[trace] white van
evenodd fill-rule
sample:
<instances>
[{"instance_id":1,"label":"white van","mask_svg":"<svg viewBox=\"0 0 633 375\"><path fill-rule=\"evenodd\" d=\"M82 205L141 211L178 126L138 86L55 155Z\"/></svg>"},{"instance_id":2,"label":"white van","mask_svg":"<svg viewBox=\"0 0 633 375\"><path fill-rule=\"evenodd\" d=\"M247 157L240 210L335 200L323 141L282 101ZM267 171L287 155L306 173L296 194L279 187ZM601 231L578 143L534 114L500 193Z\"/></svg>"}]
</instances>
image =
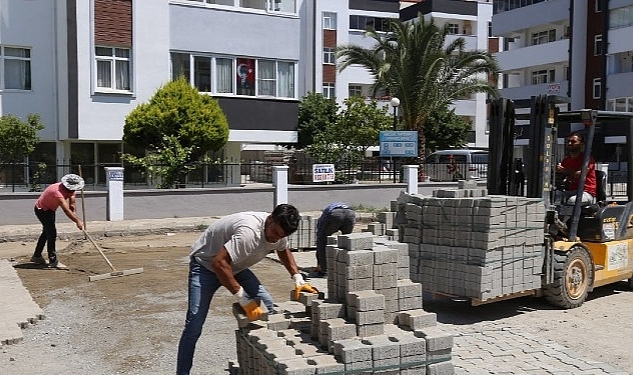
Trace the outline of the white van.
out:
<instances>
[{"instance_id":1,"label":"white van","mask_svg":"<svg viewBox=\"0 0 633 375\"><path fill-rule=\"evenodd\" d=\"M488 151L484 149L453 149L437 151L429 155L426 159L426 172L432 181L455 181L463 179L471 180L474 179L484 179L487 177L488 157Z\"/></svg>"}]
</instances>

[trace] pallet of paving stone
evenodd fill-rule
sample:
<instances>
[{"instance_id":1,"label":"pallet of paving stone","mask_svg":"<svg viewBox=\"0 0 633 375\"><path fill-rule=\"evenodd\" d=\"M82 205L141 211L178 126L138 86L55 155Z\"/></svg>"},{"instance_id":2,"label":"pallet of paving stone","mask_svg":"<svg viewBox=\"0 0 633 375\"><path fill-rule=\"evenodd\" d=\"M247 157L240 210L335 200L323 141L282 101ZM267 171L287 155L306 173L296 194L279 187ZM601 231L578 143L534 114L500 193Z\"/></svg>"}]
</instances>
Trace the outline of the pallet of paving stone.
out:
<instances>
[{"instance_id":1,"label":"pallet of paving stone","mask_svg":"<svg viewBox=\"0 0 633 375\"><path fill-rule=\"evenodd\" d=\"M294 249L301 251L314 248L316 247L316 218L308 215L302 215L300 219L299 224L297 229L292 235L288 236L288 240L289 248Z\"/></svg>"},{"instance_id":2,"label":"pallet of paving stone","mask_svg":"<svg viewBox=\"0 0 633 375\"><path fill-rule=\"evenodd\" d=\"M540 288L544 257L543 239L544 235L543 225L545 212L543 200L533 198L500 196L477 196L445 191L434 196L402 195L398 198L396 219L401 233L401 241L409 245L411 280L422 283L424 290L436 293L464 297L480 302L532 293Z\"/></svg>"}]
</instances>

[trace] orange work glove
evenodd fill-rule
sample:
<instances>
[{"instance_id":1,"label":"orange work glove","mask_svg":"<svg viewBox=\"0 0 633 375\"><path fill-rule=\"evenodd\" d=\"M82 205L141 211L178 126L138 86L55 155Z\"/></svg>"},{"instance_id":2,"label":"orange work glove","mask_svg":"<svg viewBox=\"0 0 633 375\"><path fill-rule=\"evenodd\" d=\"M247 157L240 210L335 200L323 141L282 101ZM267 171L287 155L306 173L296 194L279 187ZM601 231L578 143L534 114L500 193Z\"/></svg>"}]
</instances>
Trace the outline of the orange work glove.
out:
<instances>
[{"instance_id":1,"label":"orange work glove","mask_svg":"<svg viewBox=\"0 0 633 375\"><path fill-rule=\"evenodd\" d=\"M300 294L301 292L318 293L319 293L318 289L305 282L302 276L302 275L297 273L292 276L293 279L295 283L295 300L299 301Z\"/></svg>"},{"instance_id":2,"label":"orange work glove","mask_svg":"<svg viewBox=\"0 0 633 375\"><path fill-rule=\"evenodd\" d=\"M233 294L238 302L246 314L249 320L253 321L258 319L263 313L263 312L258 302L250 298L241 286L237 293Z\"/></svg>"}]
</instances>

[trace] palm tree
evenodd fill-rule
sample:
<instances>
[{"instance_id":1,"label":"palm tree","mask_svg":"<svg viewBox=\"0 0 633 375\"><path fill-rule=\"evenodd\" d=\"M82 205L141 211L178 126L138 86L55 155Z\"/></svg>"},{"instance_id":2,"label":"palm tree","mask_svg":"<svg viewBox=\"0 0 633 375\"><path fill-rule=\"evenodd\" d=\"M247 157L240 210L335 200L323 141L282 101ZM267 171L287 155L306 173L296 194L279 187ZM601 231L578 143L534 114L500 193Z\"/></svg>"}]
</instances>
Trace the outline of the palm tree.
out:
<instances>
[{"instance_id":1,"label":"palm tree","mask_svg":"<svg viewBox=\"0 0 633 375\"><path fill-rule=\"evenodd\" d=\"M381 89L400 99L402 119L406 129L418 131L420 167L420 175L424 175L422 160L426 152L424 128L425 119L436 110L444 110L457 99L463 98L475 93L486 93L495 97L499 94L492 79L498 73L498 66L493 56L485 50L465 50L465 38L458 38L447 44L448 26L442 28L436 25L433 19L426 21L420 12L417 19L409 22L390 20L388 32L378 34L374 28L368 28L364 35L375 40L375 45L370 49L355 45L337 46L337 56L340 60L339 72L352 65L364 66L374 77L373 91L374 95Z\"/></svg>"}]
</instances>

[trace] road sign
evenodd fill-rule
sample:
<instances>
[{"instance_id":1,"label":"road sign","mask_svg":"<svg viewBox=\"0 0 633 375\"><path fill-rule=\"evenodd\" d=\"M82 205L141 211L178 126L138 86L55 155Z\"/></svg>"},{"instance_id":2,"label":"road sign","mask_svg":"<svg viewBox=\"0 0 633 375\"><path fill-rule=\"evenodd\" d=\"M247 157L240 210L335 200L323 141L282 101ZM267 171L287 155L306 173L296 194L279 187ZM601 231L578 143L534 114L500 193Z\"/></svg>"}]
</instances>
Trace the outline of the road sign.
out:
<instances>
[{"instance_id":1,"label":"road sign","mask_svg":"<svg viewBox=\"0 0 633 375\"><path fill-rule=\"evenodd\" d=\"M313 182L331 182L335 181L335 164L312 164L313 174Z\"/></svg>"},{"instance_id":2,"label":"road sign","mask_svg":"<svg viewBox=\"0 0 633 375\"><path fill-rule=\"evenodd\" d=\"M381 131L379 136L380 146L380 157L417 157L418 153L418 131Z\"/></svg>"}]
</instances>

